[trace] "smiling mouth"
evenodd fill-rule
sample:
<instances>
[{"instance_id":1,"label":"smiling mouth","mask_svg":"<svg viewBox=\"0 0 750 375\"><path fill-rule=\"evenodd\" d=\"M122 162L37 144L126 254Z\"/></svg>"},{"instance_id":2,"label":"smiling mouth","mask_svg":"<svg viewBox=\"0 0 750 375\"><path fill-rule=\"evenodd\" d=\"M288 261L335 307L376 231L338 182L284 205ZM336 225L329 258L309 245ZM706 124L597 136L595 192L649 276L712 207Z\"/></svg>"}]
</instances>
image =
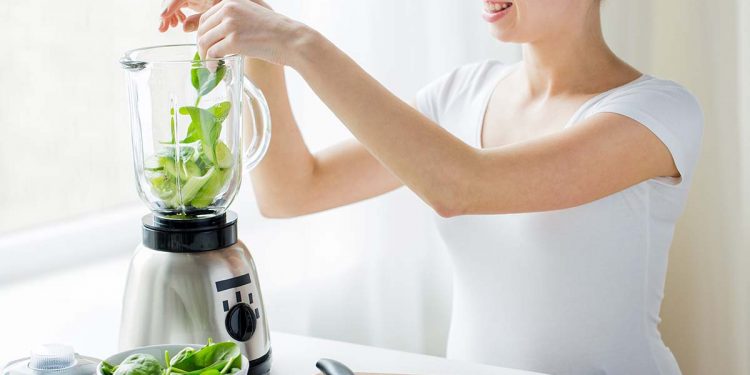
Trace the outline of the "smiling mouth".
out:
<instances>
[{"instance_id":1,"label":"smiling mouth","mask_svg":"<svg viewBox=\"0 0 750 375\"><path fill-rule=\"evenodd\" d=\"M512 7L513 3L511 2L503 2L485 1L484 12L488 14L493 14L502 12Z\"/></svg>"}]
</instances>

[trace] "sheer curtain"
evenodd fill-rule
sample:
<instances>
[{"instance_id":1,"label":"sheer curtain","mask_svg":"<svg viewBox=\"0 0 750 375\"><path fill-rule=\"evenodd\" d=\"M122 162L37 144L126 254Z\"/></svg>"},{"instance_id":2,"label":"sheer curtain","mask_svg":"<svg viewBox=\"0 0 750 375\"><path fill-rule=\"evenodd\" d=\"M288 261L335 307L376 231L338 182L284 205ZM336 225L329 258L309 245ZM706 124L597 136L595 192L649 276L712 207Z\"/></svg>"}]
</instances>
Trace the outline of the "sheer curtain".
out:
<instances>
[{"instance_id":1,"label":"sheer curtain","mask_svg":"<svg viewBox=\"0 0 750 375\"><path fill-rule=\"evenodd\" d=\"M627 2L609 1L604 3L606 33L616 52L642 70L657 76L675 80L687 86L701 101L705 114L704 143L686 212L678 226L670 256L661 327L664 339L676 356L684 374L750 374L748 360L750 332L748 327L750 282L746 271L750 262L750 151L750 43L750 6L746 0L724 0L712 2L710 11L706 11L704 2L693 0L636 0Z\"/></svg>"},{"instance_id":2,"label":"sheer curtain","mask_svg":"<svg viewBox=\"0 0 750 375\"><path fill-rule=\"evenodd\" d=\"M23 227L94 211L94 222L117 222L94 236L79 235L80 242L106 243L106 253L128 254L138 240L138 200L133 187L125 90L117 60L124 50L139 46L192 41L192 36L174 32L163 35L155 33L160 5L158 0L115 2L84 0L76 2L0 0L0 32L5 38L4 56L0 63L0 131L0 234ZM643 71L683 83L699 97L706 113L704 145L687 211L678 228L672 252L663 309L662 333L686 374L750 374L750 278L746 272L750 263L750 6L746 0L719 0L709 4L695 0L604 1L604 24L607 38L617 53ZM233 208L240 212L241 237L253 248L259 268L273 329L441 355L449 319L450 275L442 245L432 229L430 210L405 189L356 205L293 220L266 220L258 217L248 182ZM518 59L518 48L492 41L479 17L481 1L318 0L314 1L272 0L274 7L321 30L404 100L411 100L419 87L458 65L490 57L511 61ZM292 72L290 86L295 112L311 148L317 150L351 136ZM61 267L60 250L50 257L41 250L58 249L63 235L38 246L30 266L53 262L48 267ZM3 253L2 270L20 267L13 255L32 252L11 242L12 254ZM95 246L84 258L97 260L105 254ZM136 206L127 215L116 206L125 204ZM102 211L124 219L107 220ZM39 233L31 232L25 238L41 239ZM132 229L118 224L133 223Z\"/></svg>"},{"instance_id":3,"label":"sheer curtain","mask_svg":"<svg viewBox=\"0 0 750 375\"><path fill-rule=\"evenodd\" d=\"M750 370L747 354L750 350L750 278L745 276L750 260L750 132L750 8L744 0L720 0L706 13L705 4L696 0L606 1L603 6L605 35L616 52L643 72L682 83L698 96L707 117L703 149L686 213L679 224L671 254L661 325L664 339L676 355L685 374L747 374ZM409 191L401 190L382 198L327 213L290 221L254 221L244 230L258 237L259 261L280 274L263 274L264 280L287 291L270 297L274 328L433 354L442 354L449 313L449 273L441 245L432 228L428 211ZM479 2L359 1L328 0L311 3L276 2L276 7L321 29L403 99L410 99L417 87L458 64L489 57L510 61L518 58L518 49L491 41L477 17ZM296 79L292 81L297 114L314 150L348 135Z\"/></svg>"},{"instance_id":4,"label":"sheer curtain","mask_svg":"<svg viewBox=\"0 0 750 375\"><path fill-rule=\"evenodd\" d=\"M251 200L250 183L243 186L246 191L234 207L242 212L241 228L245 241L256 247L255 256L259 264L272 329L432 354L443 354L449 320L451 289L450 272L442 246L432 227L431 211L412 193L403 189L369 201L319 214L292 220L255 220L255 208ZM489 58L513 61L518 59L518 48L493 42L480 16L481 2L454 0L437 3L433 1L367 0L322 0L313 2L273 1L273 6L279 11L314 26L348 53L386 86L406 101L412 101L417 90L430 81L462 64ZM295 114L311 149L317 150L351 136L346 130L293 72L288 72L291 78L289 83Z\"/></svg>"}]
</instances>

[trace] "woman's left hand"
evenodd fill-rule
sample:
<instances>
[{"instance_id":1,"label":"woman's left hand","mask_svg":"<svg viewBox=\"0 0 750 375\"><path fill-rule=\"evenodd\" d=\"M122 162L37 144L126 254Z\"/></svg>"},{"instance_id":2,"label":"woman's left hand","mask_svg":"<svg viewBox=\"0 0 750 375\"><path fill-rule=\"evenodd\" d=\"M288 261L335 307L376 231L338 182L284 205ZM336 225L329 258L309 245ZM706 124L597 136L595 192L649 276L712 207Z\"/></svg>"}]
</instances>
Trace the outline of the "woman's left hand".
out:
<instances>
[{"instance_id":1,"label":"woman's left hand","mask_svg":"<svg viewBox=\"0 0 750 375\"><path fill-rule=\"evenodd\" d=\"M250 0L223 0L206 11L200 18L200 22L197 32L197 40L199 52L202 57L217 58L232 54L240 54L248 57L261 59L277 64L286 65L294 48L289 48L298 32L304 25L292 20Z\"/></svg>"}]
</instances>

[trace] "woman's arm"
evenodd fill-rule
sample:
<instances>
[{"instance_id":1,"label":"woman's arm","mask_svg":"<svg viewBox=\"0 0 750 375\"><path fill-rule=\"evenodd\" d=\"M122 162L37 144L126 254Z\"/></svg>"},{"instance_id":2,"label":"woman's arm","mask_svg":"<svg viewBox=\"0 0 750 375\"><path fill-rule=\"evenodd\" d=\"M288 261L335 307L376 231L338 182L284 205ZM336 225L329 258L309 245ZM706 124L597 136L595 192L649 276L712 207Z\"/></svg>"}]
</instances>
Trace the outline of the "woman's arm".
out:
<instances>
[{"instance_id":1,"label":"woman's arm","mask_svg":"<svg viewBox=\"0 0 750 375\"><path fill-rule=\"evenodd\" d=\"M566 208L592 201L653 177L678 175L667 147L645 127L623 116L612 114L598 114L571 129L528 142L486 150L478 150L460 141L390 93L342 52L317 32L284 17L241 1L228 0L207 12L199 33L201 48L211 56L240 53L288 65L299 71L316 93L342 121L362 144L396 176L443 216L466 214L526 212Z\"/></svg>"},{"instance_id":2,"label":"woman's arm","mask_svg":"<svg viewBox=\"0 0 750 375\"><path fill-rule=\"evenodd\" d=\"M269 149L263 161L251 173L254 190L261 213L268 217L287 217L303 215L344 205L379 195L401 186L401 182L387 170L356 140L344 142L313 155L306 146L293 115L288 97L283 67L259 60L247 59L245 65L245 74L264 92L272 115L273 133Z\"/></svg>"},{"instance_id":3,"label":"woman's arm","mask_svg":"<svg viewBox=\"0 0 750 375\"><path fill-rule=\"evenodd\" d=\"M283 67L255 59L245 59L245 73L264 93L269 105L273 124L273 134L270 147L263 161L251 173L255 193L261 213L269 217L286 217L303 215L363 200L389 191L401 186L400 182L375 159L355 140L342 143L314 155L309 152L301 135L290 106ZM220 0L171 0L163 13L160 28L161 32L183 21L185 31L195 30L203 13ZM181 10L187 7L198 13L187 18ZM261 0L252 1L271 10L269 5Z\"/></svg>"},{"instance_id":4,"label":"woman's arm","mask_svg":"<svg viewBox=\"0 0 750 375\"><path fill-rule=\"evenodd\" d=\"M302 38L306 38L289 64L299 71L312 88L348 127L359 141L398 177L443 216L541 211L568 208L596 200L653 177L678 175L677 170L665 145L647 128L624 116L613 114L598 114L565 131L530 141L498 148L479 150L466 144L444 130L391 94L330 42L314 31L307 31Z\"/></svg>"}]
</instances>

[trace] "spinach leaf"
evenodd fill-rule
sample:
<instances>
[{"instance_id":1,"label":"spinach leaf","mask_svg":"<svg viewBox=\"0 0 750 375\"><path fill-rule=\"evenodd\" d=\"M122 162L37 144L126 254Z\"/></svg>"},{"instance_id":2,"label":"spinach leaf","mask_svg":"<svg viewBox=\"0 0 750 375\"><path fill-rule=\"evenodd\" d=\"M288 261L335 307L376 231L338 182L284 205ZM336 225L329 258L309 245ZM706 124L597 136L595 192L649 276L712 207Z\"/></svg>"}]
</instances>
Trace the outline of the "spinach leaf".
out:
<instances>
[{"instance_id":1,"label":"spinach leaf","mask_svg":"<svg viewBox=\"0 0 750 375\"><path fill-rule=\"evenodd\" d=\"M219 61L216 69L213 73L207 68L204 67L200 61L200 57L198 53L194 55L191 73L191 83L198 93L199 98L209 93L219 84L226 74L226 67L223 60Z\"/></svg>"},{"instance_id":2,"label":"spinach leaf","mask_svg":"<svg viewBox=\"0 0 750 375\"><path fill-rule=\"evenodd\" d=\"M182 140L182 143L189 143L201 141L202 148L203 152L210 161L215 164L216 160L215 147L220 135L223 121L227 118L231 106L230 102L222 102L213 106L206 110L198 107L181 107L178 111L182 114L189 115L191 119L186 138Z\"/></svg>"},{"instance_id":3,"label":"spinach leaf","mask_svg":"<svg viewBox=\"0 0 750 375\"><path fill-rule=\"evenodd\" d=\"M117 368L117 366L113 366L113 365L105 361L102 361L102 373L105 375L113 375Z\"/></svg>"},{"instance_id":4,"label":"spinach leaf","mask_svg":"<svg viewBox=\"0 0 750 375\"><path fill-rule=\"evenodd\" d=\"M166 365L166 369L152 356L148 354L133 354L129 356L118 365L114 366L103 360L102 365L102 374L107 375L236 375L241 368L242 358L239 346L233 342L224 342L215 344L210 340L206 346L198 350L188 347L183 349L170 359L169 353L165 351L164 358Z\"/></svg>"},{"instance_id":5,"label":"spinach leaf","mask_svg":"<svg viewBox=\"0 0 750 375\"><path fill-rule=\"evenodd\" d=\"M192 356L195 352L195 351L196 350L191 347L186 347L180 351L176 356L171 359L169 363L171 368L172 367L176 366L174 365L185 361L186 361L188 357Z\"/></svg>"},{"instance_id":6,"label":"spinach leaf","mask_svg":"<svg viewBox=\"0 0 750 375\"><path fill-rule=\"evenodd\" d=\"M224 342L206 346L172 364L173 368L185 371L185 375L199 375L206 373L205 375L216 375L213 370L220 373L226 369L226 371L235 367L234 364L238 363L237 358L241 358L239 347L233 342Z\"/></svg>"},{"instance_id":7,"label":"spinach leaf","mask_svg":"<svg viewBox=\"0 0 750 375\"><path fill-rule=\"evenodd\" d=\"M125 359L116 369L112 375L161 375L163 368L157 359L150 355L146 354L132 354Z\"/></svg>"},{"instance_id":8,"label":"spinach leaf","mask_svg":"<svg viewBox=\"0 0 750 375\"><path fill-rule=\"evenodd\" d=\"M222 123L228 117L229 111L231 107L231 103L227 101L216 104L207 110L212 113L216 118L217 123Z\"/></svg>"},{"instance_id":9,"label":"spinach leaf","mask_svg":"<svg viewBox=\"0 0 750 375\"><path fill-rule=\"evenodd\" d=\"M196 107L181 107L178 113L191 116L191 123L189 124L186 138L181 141L181 143L192 143L204 139L204 133L204 129L209 130L214 126L216 118L210 111ZM205 135L209 133L206 130Z\"/></svg>"}]
</instances>

